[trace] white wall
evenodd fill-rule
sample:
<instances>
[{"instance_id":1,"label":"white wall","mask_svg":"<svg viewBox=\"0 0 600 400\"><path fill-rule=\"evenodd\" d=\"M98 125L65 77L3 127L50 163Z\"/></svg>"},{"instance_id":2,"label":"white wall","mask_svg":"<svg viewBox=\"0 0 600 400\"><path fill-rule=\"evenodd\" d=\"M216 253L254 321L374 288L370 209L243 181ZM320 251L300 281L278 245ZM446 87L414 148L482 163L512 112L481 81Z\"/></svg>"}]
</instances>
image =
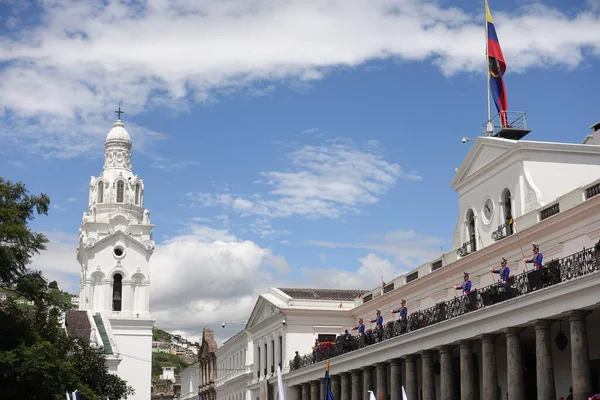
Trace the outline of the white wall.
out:
<instances>
[{"instance_id":1,"label":"white wall","mask_svg":"<svg viewBox=\"0 0 600 400\"><path fill-rule=\"evenodd\" d=\"M193 400L198 398L198 388L200 380L199 376L200 372L198 363L196 363L191 365L185 369L180 373L181 393L179 400Z\"/></svg>"},{"instance_id":2,"label":"white wall","mask_svg":"<svg viewBox=\"0 0 600 400\"><path fill-rule=\"evenodd\" d=\"M146 400L150 399L151 391L152 340L152 330L151 326L145 329L139 328L132 330L125 328L116 328L113 323L113 328L114 336L118 346L122 360L118 368L118 375L134 388L136 393L129 399L134 400ZM111 323L116 322L112 318Z\"/></svg>"}]
</instances>

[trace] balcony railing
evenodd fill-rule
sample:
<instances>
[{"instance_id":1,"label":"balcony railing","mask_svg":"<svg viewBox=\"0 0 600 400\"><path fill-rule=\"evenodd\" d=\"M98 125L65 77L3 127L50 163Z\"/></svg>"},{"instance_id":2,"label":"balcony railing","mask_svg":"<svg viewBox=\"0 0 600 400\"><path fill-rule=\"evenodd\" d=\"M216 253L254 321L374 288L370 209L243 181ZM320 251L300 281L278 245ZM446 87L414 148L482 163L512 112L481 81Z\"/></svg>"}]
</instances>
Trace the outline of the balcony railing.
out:
<instances>
[{"instance_id":1,"label":"balcony railing","mask_svg":"<svg viewBox=\"0 0 600 400\"><path fill-rule=\"evenodd\" d=\"M472 240L465 242L461 247L457 249L457 254L461 257L463 257L469 254L474 252L476 249L476 244L475 239L472 239Z\"/></svg>"},{"instance_id":2,"label":"balcony railing","mask_svg":"<svg viewBox=\"0 0 600 400\"><path fill-rule=\"evenodd\" d=\"M493 240L498 241L508 236L513 234L513 229L512 224L511 224L507 222L506 224L500 225L496 231L492 232L492 236Z\"/></svg>"},{"instance_id":3,"label":"balcony railing","mask_svg":"<svg viewBox=\"0 0 600 400\"><path fill-rule=\"evenodd\" d=\"M501 283L497 283L478 289L473 290L469 296L458 297L421 311L411 314L403 325L402 321L389 321L384 327L382 332L370 329L362 336L339 336L334 344L325 348L303 356L296 355L294 359L290 361L290 371L296 370L311 364L326 360L407 333L419 330L435 324L444 321L500 303L512 298L519 297L543 288L556 285L589 274L600 271L600 240L594 248L587 249L560 259L550 261L540 270L530 270L510 278L510 284L508 288Z\"/></svg>"}]
</instances>

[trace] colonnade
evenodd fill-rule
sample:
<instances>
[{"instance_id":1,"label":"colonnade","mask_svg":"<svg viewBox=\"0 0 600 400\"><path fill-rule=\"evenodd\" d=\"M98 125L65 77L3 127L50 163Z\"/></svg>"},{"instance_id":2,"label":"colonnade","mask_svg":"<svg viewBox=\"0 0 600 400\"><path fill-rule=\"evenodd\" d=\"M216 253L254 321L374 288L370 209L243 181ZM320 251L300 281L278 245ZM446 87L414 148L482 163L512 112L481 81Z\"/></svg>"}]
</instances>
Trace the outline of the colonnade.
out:
<instances>
[{"instance_id":1,"label":"colonnade","mask_svg":"<svg viewBox=\"0 0 600 400\"><path fill-rule=\"evenodd\" d=\"M401 388L404 386L409 400L452 400L456 399L465 400L473 400L478 398L489 400L500 399L500 392L496 352L496 340L506 340L506 387L509 400L526 400L525 378L523 368L523 352L520 334L524 328L513 327L496 333L480 336L422 351L417 354L410 354L364 366L360 368L331 375L331 387L335 400L369 400L369 391L374 391L377 400L400 400L402 396ZM586 322L589 311L577 310L569 313L572 387L574 400L587 400L592 394L592 384ZM556 320L537 320L532 322L535 333L535 355L536 391L538 400L554 400L558 398L555 387L554 366L550 328ZM324 393L324 378L292 386L298 400L322 400ZM481 369L476 374L481 377L481 388L476 380L475 363L473 359L473 347L477 344L481 345ZM434 357L439 359L439 378L440 384L439 397L436 396ZM460 360L458 369L453 366L452 352L456 346L459 350ZM418 382L417 361L420 357L421 382ZM402 364L404 364L404 384L402 377ZM459 387L455 388L455 382L459 382ZM458 374L459 379L455 379L454 374Z\"/></svg>"}]
</instances>

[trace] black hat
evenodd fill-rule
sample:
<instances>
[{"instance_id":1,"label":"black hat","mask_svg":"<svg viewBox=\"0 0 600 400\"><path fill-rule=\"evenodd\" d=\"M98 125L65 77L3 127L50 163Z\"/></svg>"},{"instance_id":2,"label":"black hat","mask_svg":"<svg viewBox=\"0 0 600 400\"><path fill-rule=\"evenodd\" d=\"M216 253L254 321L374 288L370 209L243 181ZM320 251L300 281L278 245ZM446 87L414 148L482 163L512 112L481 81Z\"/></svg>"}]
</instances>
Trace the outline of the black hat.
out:
<instances>
[{"instance_id":1,"label":"black hat","mask_svg":"<svg viewBox=\"0 0 600 400\"><path fill-rule=\"evenodd\" d=\"M469 277L469 274L466 272L464 272L464 277Z\"/></svg>"},{"instance_id":2,"label":"black hat","mask_svg":"<svg viewBox=\"0 0 600 400\"><path fill-rule=\"evenodd\" d=\"M504 258L501 259L501 264L506 264L507 262L508 261Z\"/></svg>"}]
</instances>

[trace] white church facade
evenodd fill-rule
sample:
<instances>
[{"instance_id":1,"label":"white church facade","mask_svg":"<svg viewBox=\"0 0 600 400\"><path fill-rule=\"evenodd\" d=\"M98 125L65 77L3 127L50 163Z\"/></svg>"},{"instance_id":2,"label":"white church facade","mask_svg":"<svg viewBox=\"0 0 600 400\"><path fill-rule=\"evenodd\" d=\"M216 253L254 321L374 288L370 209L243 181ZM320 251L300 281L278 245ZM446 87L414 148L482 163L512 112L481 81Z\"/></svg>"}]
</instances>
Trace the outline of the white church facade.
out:
<instances>
[{"instance_id":1,"label":"white church facade","mask_svg":"<svg viewBox=\"0 0 600 400\"><path fill-rule=\"evenodd\" d=\"M131 170L131 139L121 120L117 121L106 137L104 168L98 177L91 177L89 188L89 204L82 220L77 251L77 258L81 266L79 302L79 311L69 313L66 318L67 330L76 331L104 349L109 370L124 379L136 391L131 400L150 400L151 394L152 330L154 322L149 310L150 269L149 264L155 246L151 233L153 227L149 219L149 210L144 208L144 182Z\"/></svg>"}]
</instances>

